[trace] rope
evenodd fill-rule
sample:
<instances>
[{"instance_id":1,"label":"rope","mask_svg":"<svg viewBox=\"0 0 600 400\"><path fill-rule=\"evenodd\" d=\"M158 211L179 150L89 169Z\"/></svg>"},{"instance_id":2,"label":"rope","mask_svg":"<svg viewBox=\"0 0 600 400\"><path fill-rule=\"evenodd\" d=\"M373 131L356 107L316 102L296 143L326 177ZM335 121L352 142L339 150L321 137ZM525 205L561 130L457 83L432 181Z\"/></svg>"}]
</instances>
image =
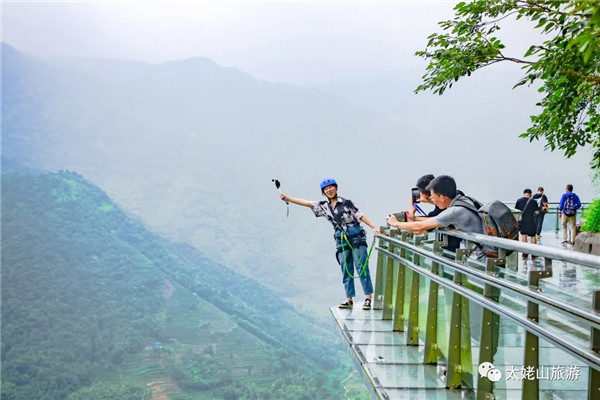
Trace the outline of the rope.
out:
<instances>
[{"instance_id":1,"label":"rope","mask_svg":"<svg viewBox=\"0 0 600 400\"><path fill-rule=\"evenodd\" d=\"M341 243L342 252L344 255L344 267L347 274L354 279L358 278L362 275L366 276L367 275L366 271L366 267L370 258L375 242L375 238L374 236L371 245L364 263L360 262L360 258L356 255L356 251L348 239L346 233L342 230L340 243ZM347 263L347 259L344 247L344 239L349 246L352 253L353 258L359 261L359 262L362 266L362 270L359 275L355 276L348 270Z\"/></svg>"}]
</instances>

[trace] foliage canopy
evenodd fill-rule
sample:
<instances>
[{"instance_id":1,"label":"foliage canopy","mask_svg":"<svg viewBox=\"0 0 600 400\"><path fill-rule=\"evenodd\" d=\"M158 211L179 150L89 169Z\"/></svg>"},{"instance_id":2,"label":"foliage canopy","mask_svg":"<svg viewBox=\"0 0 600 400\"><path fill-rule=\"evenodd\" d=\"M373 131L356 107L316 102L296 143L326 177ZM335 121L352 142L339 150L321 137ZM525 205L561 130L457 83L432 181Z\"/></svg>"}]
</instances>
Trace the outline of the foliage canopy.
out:
<instances>
[{"instance_id":1,"label":"foliage canopy","mask_svg":"<svg viewBox=\"0 0 600 400\"><path fill-rule=\"evenodd\" d=\"M600 2L575 0L570 1L544 0L476 0L471 2L461 2L455 6L455 19L438 23L445 33L434 33L428 37L429 41L425 50L416 52L417 56L425 58L429 62L422 83L415 92L430 90L440 95L461 77L470 76L472 72L487 66L504 61L522 64L525 75L513 87L536 82L540 84L539 92L545 97L537 104L542 112L531 117L531 126L521 136L531 141L545 138L547 142L545 148L553 151L560 148L568 158L574 155L579 148L590 145L593 152L591 164L594 169L600 168ZM534 29L539 30L541 44L533 43L520 59L506 55L505 46L495 34L509 17L534 23Z\"/></svg>"}]
</instances>

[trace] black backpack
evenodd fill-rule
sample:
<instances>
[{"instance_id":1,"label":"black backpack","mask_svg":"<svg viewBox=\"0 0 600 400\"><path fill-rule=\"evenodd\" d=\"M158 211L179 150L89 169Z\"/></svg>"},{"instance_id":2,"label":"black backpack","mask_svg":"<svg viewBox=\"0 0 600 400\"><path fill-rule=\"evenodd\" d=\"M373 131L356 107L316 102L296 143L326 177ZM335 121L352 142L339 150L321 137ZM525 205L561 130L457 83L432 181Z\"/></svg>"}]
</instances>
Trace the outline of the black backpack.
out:
<instances>
[{"instance_id":1,"label":"black backpack","mask_svg":"<svg viewBox=\"0 0 600 400\"><path fill-rule=\"evenodd\" d=\"M453 206L459 206L464 207L476 213L480 216L484 233L490 236L498 237L513 240L518 240L519 232L518 223L510 208L500 201L496 200L489 202L484 205L476 200L467 196L463 196L473 201L473 205L459 198L454 202ZM498 253L488 252L486 253L489 257L496 256L496 258ZM506 255L512 254L512 250L508 250Z\"/></svg>"}]
</instances>

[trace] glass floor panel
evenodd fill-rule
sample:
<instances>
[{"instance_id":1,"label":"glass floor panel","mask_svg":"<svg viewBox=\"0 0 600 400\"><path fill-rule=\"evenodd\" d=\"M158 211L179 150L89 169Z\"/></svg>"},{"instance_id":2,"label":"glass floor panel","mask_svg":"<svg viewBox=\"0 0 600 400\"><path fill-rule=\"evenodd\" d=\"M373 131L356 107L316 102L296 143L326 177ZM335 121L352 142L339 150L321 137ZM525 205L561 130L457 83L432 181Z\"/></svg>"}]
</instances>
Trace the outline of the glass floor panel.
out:
<instances>
[{"instance_id":1,"label":"glass floor panel","mask_svg":"<svg viewBox=\"0 0 600 400\"><path fill-rule=\"evenodd\" d=\"M392 332L392 321L381 321L382 310L372 310L366 311L359 307L350 310L331 307L330 311L334 317L337 328L349 345L350 351L374 399L440 399L447 400L464 399L468 400L477 398L476 389L467 388L450 390L445 388L445 374L446 366L442 361L435 365L423 364L424 356L424 346L407 345L406 332ZM546 379L540 378L539 399L563 399L586 398L590 370L580 361L540 340L539 369L542 375L549 375ZM500 344L494 359L494 367L501 371L503 379L495 384L494 395L496 399L520 399L522 395L523 376L518 377L518 371L523 368L524 352L523 329L502 325ZM550 380L551 369L558 366L580 368L580 376L575 380ZM479 343L474 339L472 343L473 367L473 383L477 388ZM512 379L507 379L507 375L512 375Z\"/></svg>"}]
</instances>

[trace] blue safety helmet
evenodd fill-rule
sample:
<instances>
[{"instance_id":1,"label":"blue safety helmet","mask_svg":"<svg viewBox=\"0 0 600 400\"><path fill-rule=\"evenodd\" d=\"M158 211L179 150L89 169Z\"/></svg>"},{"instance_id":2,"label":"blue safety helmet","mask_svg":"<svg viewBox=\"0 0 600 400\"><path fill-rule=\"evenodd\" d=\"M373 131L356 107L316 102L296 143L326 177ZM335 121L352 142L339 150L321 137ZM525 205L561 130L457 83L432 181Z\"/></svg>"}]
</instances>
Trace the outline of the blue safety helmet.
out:
<instances>
[{"instance_id":1,"label":"blue safety helmet","mask_svg":"<svg viewBox=\"0 0 600 400\"><path fill-rule=\"evenodd\" d=\"M323 192L324 188L328 186L334 185L337 189L338 186L336 181L332 178L326 178L322 180L320 184L321 191Z\"/></svg>"}]
</instances>

